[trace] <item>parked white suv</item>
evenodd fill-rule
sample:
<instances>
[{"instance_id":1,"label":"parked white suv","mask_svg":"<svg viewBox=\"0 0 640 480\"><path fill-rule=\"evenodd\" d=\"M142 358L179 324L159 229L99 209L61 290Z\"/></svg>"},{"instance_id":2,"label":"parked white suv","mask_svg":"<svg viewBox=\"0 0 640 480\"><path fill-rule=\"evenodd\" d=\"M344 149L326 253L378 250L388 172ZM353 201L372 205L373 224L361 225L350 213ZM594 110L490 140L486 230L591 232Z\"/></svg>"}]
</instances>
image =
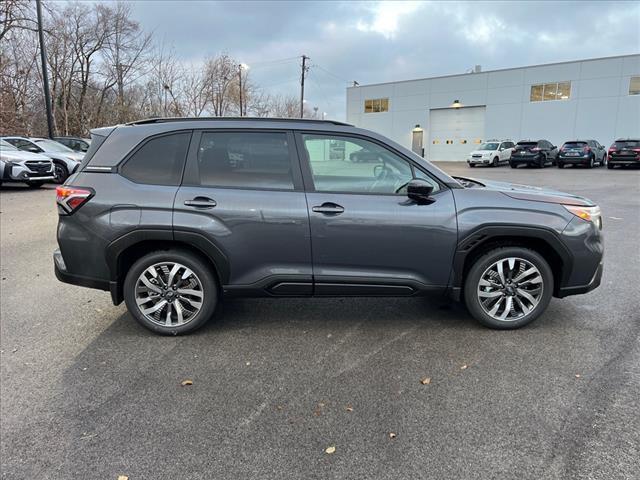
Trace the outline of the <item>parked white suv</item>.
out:
<instances>
[{"instance_id":1,"label":"parked white suv","mask_svg":"<svg viewBox=\"0 0 640 480\"><path fill-rule=\"evenodd\" d=\"M477 150L470 152L467 161L470 167L474 167L477 165L489 165L495 167L503 163L508 163L515 146L514 142L509 140L490 140L481 144Z\"/></svg>"},{"instance_id":2,"label":"parked white suv","mask_svg":"<svg viewBox=\"0 0 640 480\"><path fill-rule=\"evenodd\" d=\"M50 158L54 164L55 183L64 183L67 177L76 171L84 157L84 153L76 152L56 141L44 138L3 137L3 139L21 150L33 153L38 153Z\"/></svg>"},{"instance_id":3,"label":"parked white suv","mask_svg":"<svg viewBox=\"0 0 640 480\"><path fill-rule=\"evenodd\" d=\"M49 181L54 179L54 174L53 163L48 157L38 154L18 150L17 148L4 140L0 140L0 185L5 182L25 182L29 187L36 188L40 187L45 181Z\"/></svg>"}]
</instances>

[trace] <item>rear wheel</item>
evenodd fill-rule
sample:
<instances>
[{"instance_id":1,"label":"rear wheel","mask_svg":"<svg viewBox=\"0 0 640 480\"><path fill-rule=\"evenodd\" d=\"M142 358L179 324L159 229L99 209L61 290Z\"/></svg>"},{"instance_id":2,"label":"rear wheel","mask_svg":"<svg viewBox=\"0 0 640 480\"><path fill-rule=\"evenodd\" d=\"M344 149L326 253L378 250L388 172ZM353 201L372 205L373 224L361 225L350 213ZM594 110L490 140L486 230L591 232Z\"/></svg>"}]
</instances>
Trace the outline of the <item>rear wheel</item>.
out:
<instances>
[{"instance_id":1,"label":"rear wheel","mask_svg":"<svg viewBox=\"0 0 640 480\"><path fill-rule=\"evenodd\" d=\"M509 162L510 167L515 169L516 167L517 169L517 165L513 162Z\"/></svg>"},{"instance_id":2,"label":"rear wheel","mask_svg":"<svg viewBox=\"0 0 640 480\"><path fill-rule=\"evenodd\" d=\"M552 271L545 259L535 251L521 247L500 247L486 253L476 260L468 273L464 287L464 298L466 306L473 317L487 327L499 329L512 329L521 327L533 321L545 311L551 299L554 287Z\"/></svg>"},{"instance_id":3,"label":"rear wheel","mask_svg":"<svg viewBox=\"0 0 640 480\"><path fill-rule=\"evenodd\" d=\"M546 157L543 155L542 155L539 160L538 163L538 167L540 168L544 168L546 164Z\"/></svg>"},{"instance_id":4,"label":"rear wheel","mask_svg":"<svg viewBox=\"0 0 640 480\"><path fill-rule=\"evenodd\" d=\"M592 168L594 167L594 158L595 157L591 156L587 164L587 168L591 169Z\"/></svg>"},{"instance_id":5,"label":"rear wheel","mask_svg":"<svg viewBox=\"0 0 640 480\"><path fill-rule=\"evenodd\" d=\"M499 161L498 157L494 157L492 164L493 167L497 167L499 163Z\"/></svg>"},{"instance_id":6,"label":"rear wheel","mask_svg":"<svg viewBox=\"0 0 640 480\"><path fill-rule=\"evenodd\" d=\"M181 250L165 250L151 253L139 259L130 269L126 276L124 284L124 297L128 310L140 324L157 333L167 335L176 335L193 331L202 326L213 315L218 299L218 286L209 266L202 260L189 252Z\"/></svg>"},{"instance_id":7,"label":"rear wheel","mask_svg":"<svg viewBox=\"0 0 640 480\"><path fill-rule=\"evenodd\" d=\"M558 161L557 164L558 168L562 169L563 167L564 169L564 163L560 161Z\"/></svg>"}]
</instances>

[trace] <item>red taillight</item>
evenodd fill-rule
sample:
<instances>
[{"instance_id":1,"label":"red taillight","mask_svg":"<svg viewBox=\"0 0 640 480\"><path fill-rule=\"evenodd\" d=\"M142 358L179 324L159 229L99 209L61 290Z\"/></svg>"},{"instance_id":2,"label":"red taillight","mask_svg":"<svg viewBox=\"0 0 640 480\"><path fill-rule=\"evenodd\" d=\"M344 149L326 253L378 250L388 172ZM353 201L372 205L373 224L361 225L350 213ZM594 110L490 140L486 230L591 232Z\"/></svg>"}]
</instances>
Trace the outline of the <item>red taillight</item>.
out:
<instances>
[{"instance_id":1,"label":"red taillight","mask_svg":"<svg viewBox=\"0 0 640 480\"><path fill-rule=\"evenodd\" d=\"M70 214L74 212L91 198L94 193L93 191L85 188L80 188L68 186L58 186L56 189L56 201L65 213Z\"/></svg>"},{"instance_id":2,"label":"red taillight","mask_svg":"<svg viewBox=\"0 0 640 480\"><path fill-rule=\"evenodd\" d=\"M534 147L534 148L529 149L534 152L542 151L540 150L542 149L538 147Z\"/></svg>"},{"instance_id":3,"label":"red taillight","mask_svg":"<svg viewBox=\"0 0 640 480\"><path fill-rule=\"evenodd\" d=\"M609 148L608 152L609 154L614 153L618 150L616 149L618 148L613 147Z\"/></svg>"},{"instance_id":4,"label":"red taillight","mask_svg":"<svg viewBox=\"0 0 640 480\"><path fill-rule=\"evenodd\" d=\"M632 148L632 151L639 152L640 152L640 148Z\"/></svg>"},{"instance_id":5,"label":"red taillight","mask_svg":"<svg viewBox=\"0 0 640 480\"><path fill-rule=\"evenodd\" d=\"M583 149L584 152L587 153L591 151L591 148L589 146L585 146Z\"/></svg>"}]
</instances>

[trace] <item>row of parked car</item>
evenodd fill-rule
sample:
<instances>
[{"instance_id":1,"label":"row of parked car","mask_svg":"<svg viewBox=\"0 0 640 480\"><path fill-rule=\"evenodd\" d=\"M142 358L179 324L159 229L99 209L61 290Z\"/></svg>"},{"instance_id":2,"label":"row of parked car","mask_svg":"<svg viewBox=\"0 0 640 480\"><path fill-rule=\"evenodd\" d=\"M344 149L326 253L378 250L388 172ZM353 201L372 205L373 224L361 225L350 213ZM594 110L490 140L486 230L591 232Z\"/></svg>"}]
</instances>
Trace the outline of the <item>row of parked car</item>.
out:
<instances>
[{"instance_id":1,"label":"row of parked car","mask_svg":"<svg viewBox=\"0 0 640 480\"><path fill-rule=\"evenodd\" d=\"M471 152L466 160L470 168L480 165L491 166L497 166L508 163L512 168L516 168L520 165L525 165L543 168L548 165L563 168L567 165L584 166L591 168L595 166L607 166L610 170L617 166L640 165L640 138L616 139L608 150L596 140L579 140L567 141L559 148L547 140L524 140L514 143L508 140L494 140L483 143L478 149Z\"/></svg>"},{"instance_id":2,"label":"row of parked car","mask_svg":"<svg viewBox=\"0 0 640 480\"><path fill-rule=\"evenodd\" d=\"M62 184L71 174L76 171L90 145L90 140L76 137L32 138L12 136L0 137L0 184L7 182L23 182L33 188L38 188L48 181Z\"/></svg>"}]
</instances>

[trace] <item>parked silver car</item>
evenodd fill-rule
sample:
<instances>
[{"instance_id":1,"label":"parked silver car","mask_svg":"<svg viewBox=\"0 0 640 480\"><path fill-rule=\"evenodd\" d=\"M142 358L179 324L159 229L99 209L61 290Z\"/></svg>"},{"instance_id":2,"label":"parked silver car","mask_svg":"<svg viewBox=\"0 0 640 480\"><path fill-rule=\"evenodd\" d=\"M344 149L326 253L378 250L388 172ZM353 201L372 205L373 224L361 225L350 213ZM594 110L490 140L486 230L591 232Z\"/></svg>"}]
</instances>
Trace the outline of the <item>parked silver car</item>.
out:
<instances>
[{"instance_id":1,"label":"parked silver car","mask_svg":"<svg viewBox=\"0 0 640 480\"><path fill-rule=\"evenodd\" d=\"M4 140L0 140L0 184L7 182L22 182L33 188L39 188L45 181L54 180L54 174L53 163L48 157L38 154L22 151L12 145Z\"/></svg>"},{"instance_id":2,"label":"parked silver car","mask_svg":"<svg viewBox=\"0 0 640 480\"><path fill-rule=\"evenodd\" d=\"M3 137L3 139L21 150L41 154L51 159L54 163L55 183L64 183L68 176L75 172L84 157L84 153L74 151L56 141L44 138L31 138L13 136L9 137Z\"/></svg>"}]
</instances>

